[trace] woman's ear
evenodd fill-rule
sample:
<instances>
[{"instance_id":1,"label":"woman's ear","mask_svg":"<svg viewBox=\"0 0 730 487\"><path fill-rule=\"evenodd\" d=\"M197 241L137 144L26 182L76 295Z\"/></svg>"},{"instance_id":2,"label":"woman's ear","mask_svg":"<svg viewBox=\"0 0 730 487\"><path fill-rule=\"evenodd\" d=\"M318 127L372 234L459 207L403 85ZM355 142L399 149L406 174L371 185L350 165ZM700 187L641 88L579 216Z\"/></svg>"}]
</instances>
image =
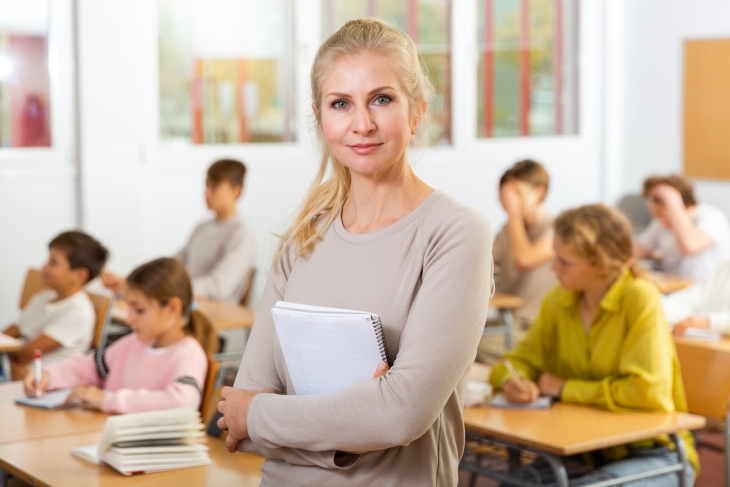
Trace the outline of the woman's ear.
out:
<instances>
[{"instance_id":1,"label":"woman's ear","mask_svg":"<svg viewBox=\"0 0 730 487\"><path fill-rule=\"evenodd\" d=\"M315 103L312 103L311 107L316 120L318 121L316 122L321 122L320 117L319 111Z\"/></svg>"},{"instance_id":2,"label":"woman's ear","mask_svg":"<svg viewBox=\"0 0 730 487\"><path fill-rule=\"evenodd\" d=\"M427 110L428 105L427 101L423 100L421 104L420 109L413 122L411 129L411 134L416 135L418 131L420 124L424 118Z\"/></svg>"}]
</instances>

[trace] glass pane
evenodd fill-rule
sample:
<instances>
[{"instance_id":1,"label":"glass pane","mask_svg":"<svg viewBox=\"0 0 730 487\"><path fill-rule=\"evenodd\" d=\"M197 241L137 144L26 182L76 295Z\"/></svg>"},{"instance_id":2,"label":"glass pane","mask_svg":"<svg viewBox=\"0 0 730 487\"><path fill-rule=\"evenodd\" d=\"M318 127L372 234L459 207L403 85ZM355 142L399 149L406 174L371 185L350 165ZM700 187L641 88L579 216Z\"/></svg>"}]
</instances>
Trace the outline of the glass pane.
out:
<instances>
[{"instance_id":1,"label":"glass pane","mask_svg":"<svg viewBox=\"0 0 730 487\"><path fill-rule=\"evenodd\" d=\"M49 4L44 0L3 0L0 4L0 147L51 147L50 86L48 67L48 41Z\"/></svg>"},{"instance_id":2,"label":"glass pane","mask_svg":"<svg viewBox=\"0 0 730 487\"><path fill-rule=\"evenodd\" d=\"M451 144L451 87L450 0L324 0L323 5L322 35L323 39L335 32L348 20L366 17L377 17L406 32L413 38L427 68L429 77L435 88L435 96L430 100L429 113L429 122L421 127L425 141L430 145Z\"/></svg>"},{"instance_id":3,"label":"glass pane","mask_svg":"<svg viewBox=\"0 0 730 487\"><path fill-rule=\"evenodd\" d=\"M572 0L480 0L478 4L478 33L480 56L478 71L478 112L477 128L479 137L576 134L577 96L575 66L577 50L574 29L577 4Z\"/></svg>"},{"instance_id":4,"label":"glass pane","mask_svg":"<svg viewBox=\"0 0 730 487\"><path fill-rule=\"evenodd\" d=\"M160 134L162 142L168 144L213 144L293 141L295 125L293 103L293 31L291 0L263 2L252 0L158 0L160 111Z\"/></svg>"}]
</instances>

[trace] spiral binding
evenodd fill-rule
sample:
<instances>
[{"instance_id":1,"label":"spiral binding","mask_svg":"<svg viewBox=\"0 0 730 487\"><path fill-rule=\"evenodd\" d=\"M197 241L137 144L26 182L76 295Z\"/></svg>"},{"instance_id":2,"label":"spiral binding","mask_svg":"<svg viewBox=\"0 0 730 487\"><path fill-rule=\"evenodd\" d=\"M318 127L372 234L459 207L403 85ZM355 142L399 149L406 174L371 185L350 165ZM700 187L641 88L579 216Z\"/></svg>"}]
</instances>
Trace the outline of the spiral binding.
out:
<instances>
[{"instance_id":1,"label":"spiral binding","mask_svg":"<svg viewBox=\"0 0 730 487\"><path fill-rule=\"evenodd\" d=\"M391 365L389 358L388 350L385 341L385 337L381 321L379 317L375 315L371 317L381 357L381 359Z\"/></svg>"}]
</instances>

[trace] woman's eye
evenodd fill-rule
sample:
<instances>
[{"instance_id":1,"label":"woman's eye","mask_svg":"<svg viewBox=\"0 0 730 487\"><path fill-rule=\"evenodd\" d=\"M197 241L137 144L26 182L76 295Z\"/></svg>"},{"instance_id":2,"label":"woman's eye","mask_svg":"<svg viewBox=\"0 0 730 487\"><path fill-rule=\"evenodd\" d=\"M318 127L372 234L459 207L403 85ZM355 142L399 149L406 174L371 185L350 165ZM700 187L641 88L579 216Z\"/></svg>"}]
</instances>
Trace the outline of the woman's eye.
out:
<instances>
[{"instance_id":1,"label":"woman's eye","mask_svg":"<svg viewBox=\"0 0 730 487\"><path fill-rule=\"evenodd\" d=\"M335 108L339 109L343 109L347 107L347 103L345 101L339 100L337 101L335 101L332 106Z\"/></svg>"},{"instance_id":2,"label":"woman's eye","mask_svg":"<svg viewBox=\"0 0 730 487\"><path fill-rule=\"evenodd\" d=\"M386 96L378 96L377 98L376 96L375 103L378 104L382 104L380 105L387 104L390 100L390 98Z\"/></svg>"}]
</instances>

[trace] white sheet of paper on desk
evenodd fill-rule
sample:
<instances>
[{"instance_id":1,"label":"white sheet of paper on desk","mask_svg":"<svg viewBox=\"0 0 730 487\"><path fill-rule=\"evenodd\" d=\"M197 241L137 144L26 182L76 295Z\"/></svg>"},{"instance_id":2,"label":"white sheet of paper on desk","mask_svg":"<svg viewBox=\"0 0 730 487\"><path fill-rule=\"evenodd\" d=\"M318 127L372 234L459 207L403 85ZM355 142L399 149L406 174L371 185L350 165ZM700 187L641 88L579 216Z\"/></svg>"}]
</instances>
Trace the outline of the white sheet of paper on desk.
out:
<instances>
[{"instance_id":1,"label":"white sheet of paper on desk","mask_svg":"<svg viewBox=\"0 0 730 487\"><path fill-rule=\"evenodd\" d=\"M551 407L553 402L553 398L548 396L540 396L534 403L513 403L508 401L502 393L498 393L491 401L490 406L495 408L518 409L547 409Z\"/></svg>"},{"instance_id":2,"label":"white sheet of paper on desk","mask_svg":"<svg viewBox=\"0 0 730 487\"><path fill-rule=\"evenodd\" d=\"M72 389L63 389L55 391L48 392L39 398L19 398L15 400L16 403L41 409L51 410L72 407L81 404L80 400L73 401L72 403L66 404L65 401L66 399L72 391Z\"/></svg>"},{"instance_id":3,"label":"white sheet of paper on desk","mask_svg":"<svg viewBox=\"0 0 730 487\"><path fill-rule=\"evenodd\" d=\"M713 330L702 328L697 328L691 327L686 329L685 328L684 337L690 339L708 341L719 341L722 337L722 333Z\"/></svg>"}]
</instances>

